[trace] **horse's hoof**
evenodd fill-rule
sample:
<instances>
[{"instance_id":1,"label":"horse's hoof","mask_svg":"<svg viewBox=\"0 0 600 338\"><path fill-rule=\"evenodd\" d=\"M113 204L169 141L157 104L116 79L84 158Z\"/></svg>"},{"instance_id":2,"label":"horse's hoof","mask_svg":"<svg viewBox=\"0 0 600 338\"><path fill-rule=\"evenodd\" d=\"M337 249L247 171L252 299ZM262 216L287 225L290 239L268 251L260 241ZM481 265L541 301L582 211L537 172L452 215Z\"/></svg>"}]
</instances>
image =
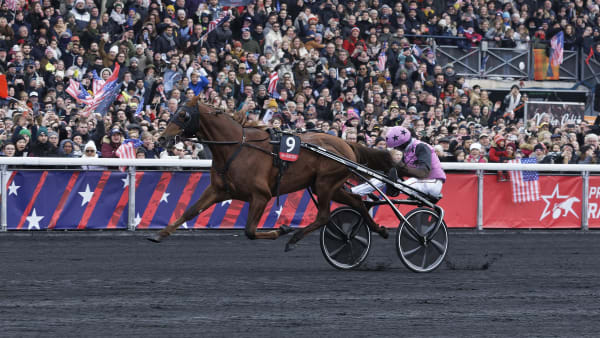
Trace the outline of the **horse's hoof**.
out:
<instances>
[{"instance_id":1,"label":"horse's hoof","mask_svg":"<svg viewBox=\"0 0 600 338\"><path fill-rule=\"evenodd\" d=\"M162 239L160 236L157 235L155 236L145 238L149 241L156 243L160 243Z\"/></svg>"},{"instance_id":2,"label":"horse's hoof","mask_svg":"<svg viewBox=\"0 0 600 338\"><path fill-rule=\"evenodd\" d=\"M381 237L384 237L382 238L387 239L389 236L388 229L383 226L381 226L381 229L379 233Z\"/></svg>"},{"instance_id":3,"label":"horse's hoof","mask_svg":"<svg viewBox=\"0 0 600 338\"><path fill-rule=\"evenodd\" d=\"M285 235L294 231L294 228L291 227L286 225L281 225L279 228L279 234L280 236Z\"/></svg>"},{"instance_id":4,"label":"horse's hoof","mask_svg":"<svg viewBox=\"0 0 600 338\"><path fill-rule=\"evenodd\" d=\"M296 244L294 243L292 243L288 242L287 244L286 242L285 250L283 251L288 252L294 250L296 248Z\"/></svg>"},{"instance_id":5,"label":"horse's hoof","mask_svg":"<svg viewBox=\"0 0 600 338\"><path fill-rule=\"evenodd\" d=\"M163 236L159 233L157 233L157 234L153 236L147 237L147 241L148 240L155 243L161 243L164 238L166 238L166 236Z\"/></svg>"}]
</instances>

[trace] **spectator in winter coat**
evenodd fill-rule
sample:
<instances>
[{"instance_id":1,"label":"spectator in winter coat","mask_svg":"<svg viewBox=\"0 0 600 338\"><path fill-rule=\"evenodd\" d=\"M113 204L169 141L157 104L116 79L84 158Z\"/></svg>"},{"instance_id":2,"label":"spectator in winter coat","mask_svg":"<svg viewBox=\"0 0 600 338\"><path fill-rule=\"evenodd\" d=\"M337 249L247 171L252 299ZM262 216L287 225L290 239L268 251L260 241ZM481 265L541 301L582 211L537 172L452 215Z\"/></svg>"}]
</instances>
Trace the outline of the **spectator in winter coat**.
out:
<instances>
[{"instance_id":1,"label":"spectator in winter coat","mask_svg":"<svg viewBox=\"0 0 600 338\"><path fill-rule=\"evenodd\" d=\"M48 131L46 127L38 127L37 132L37 136L35 140L32 137L32 144L30 149L31 151L29 156L40 157L50 157L57 156L58 152L57 153L57 148L48 141Z\"/></svg>"},{"instance_id":2,"label":"spectator in winter coat","mask_svg":"<svg viewBox=\"0 0 600 338\"><path fill-rule=\"evenodd\" d=\"M489 155L489 162L494 163L506 163L508 160L506 148L505 143L505 138L499 134L494 137L494 147L490 148ZM508 181L508 172L498 171L498 181Z\"/></svg>"},{"instance_id":3,"label":"spectator in winter coat","mask_svg":"<svg viewBox=\"0 0 600 338\"><path fill-rule=\"evenodd\" d=\"M98 158L97 149L95 144L93 141L89 141L85 146L81 158ZM106 168L102 166L90 165L85 165L81 167L84 170L103 170Z\"/></svg>"},{"instance_id":4,"label":"spectator in winter coat","mask_svg":"<svg viewBox=\"0 0 600 338\"><path fill-rule=\"evenodd\" d=\"M109 133L109 136L104 138L103 141L101 151L101 156L104 158L118 158L115 151L119 148L123 141L123 133L118 126L114 126Z\"/></svg>"}]
</instances>

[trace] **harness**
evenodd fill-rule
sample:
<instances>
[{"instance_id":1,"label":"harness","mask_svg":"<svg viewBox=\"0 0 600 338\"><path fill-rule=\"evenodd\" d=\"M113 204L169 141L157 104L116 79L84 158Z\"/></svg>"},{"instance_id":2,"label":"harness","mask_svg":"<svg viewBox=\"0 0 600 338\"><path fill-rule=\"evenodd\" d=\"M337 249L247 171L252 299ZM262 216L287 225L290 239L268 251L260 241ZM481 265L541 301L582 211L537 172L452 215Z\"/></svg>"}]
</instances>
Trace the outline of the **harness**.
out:
<instances>
[{"instance_id":1,"label":"harness","mask_svg":"<svg viewBox=\"0 0 600 338\"><path fill-rule=\"evenodd\" d=\"M242 141L217 141L202 139L197 139L197 143L217 145L238 145L226 161L223 168L214 168L221 179L226 183L226 175L230 167L233 162L245 147L249 147L260 151L273 157L273 165L278 168L275 188L272 192L277 198L277 205L279 205L279 189L281 180L285 171L290 163L280 158L277 149L280 143L283 132L274 130L269 128L268 131L269 135L263 139L248 140L246 136L246 128L240 124L242 135ZM186 106L179 108L187 113L183 121L177 118L175 114L171 121L185 131L185 127L190 121L193 113L200 114L199 109ZM263 142L270 139L269 143L273 145L273 151L266 150L252 143L253 142ZM229 186L225 184L228 193L230 193ZM183 141L187 138L182 137Z\"/></svg>"}]
</instances>

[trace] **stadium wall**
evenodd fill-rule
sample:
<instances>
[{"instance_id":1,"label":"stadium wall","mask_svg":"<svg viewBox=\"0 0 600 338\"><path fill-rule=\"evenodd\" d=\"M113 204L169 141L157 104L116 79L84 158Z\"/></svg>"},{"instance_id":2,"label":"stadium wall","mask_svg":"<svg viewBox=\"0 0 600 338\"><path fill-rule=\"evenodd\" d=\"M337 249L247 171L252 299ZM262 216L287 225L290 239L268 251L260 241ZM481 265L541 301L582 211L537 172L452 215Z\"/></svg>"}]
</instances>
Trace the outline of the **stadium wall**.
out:
<instances>
[{"instance_id":1,"label":"stadium wall","mask_svg":"<svg viewBox=\"0 0 600 338\"><path fill-rule=\"evenodd\" d=\"M211 161L202 161L205 171L137 171L131 165L173 167L171 161L143 160L97 159L98 164L85 161L85 165L130 165L126 171L112 170L89 171L68 169L52 170L11 169L7 160L0 158L2 195L2 229L7 230L159 229L171 222L196 200L210 183L210 174L206 171ZM600 227L600 176L589 175L598 171L597 166L579 165L469 164L443 163L449 176L443 190L444 197L439 203L446 211L445 221L451 228L561 228L584 229ZM316 216L316 209L306 190L280 197L279 206L274 198L269 203L259 223L259 228L273 228L285 224L304 226ZM195 229L203 228L218 229L244 228L248 204L234 200L219 203L185 224L182 228ZM536 181L538 188L528 201L515 201L515 194L518 190L517 179L499 182L494 169L517 170L525 169L544 170ZM377 222L388 227L396 227L399 223L388 206L379 206L371 210ZM33 164L47 166L54 162L64 167L64 159L31 159ZM200 161L176 161L180 169L194 165L197 169ZM412 206L400 207L403 212L410 210ZM21 165L30 159L20 159ZM70 165L76 165L71 158Z\"/></svg>"}]
</instances>

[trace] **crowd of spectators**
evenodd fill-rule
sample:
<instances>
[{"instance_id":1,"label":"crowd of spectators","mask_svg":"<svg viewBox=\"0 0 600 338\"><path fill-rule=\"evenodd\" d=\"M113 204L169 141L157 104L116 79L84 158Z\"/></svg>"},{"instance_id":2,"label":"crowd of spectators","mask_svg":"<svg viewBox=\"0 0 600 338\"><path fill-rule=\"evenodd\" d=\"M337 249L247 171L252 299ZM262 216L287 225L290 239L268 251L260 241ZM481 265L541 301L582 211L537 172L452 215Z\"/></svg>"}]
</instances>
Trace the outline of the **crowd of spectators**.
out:
<instances>
[{"instance_id":1,"label":"crowd of spectators","mask_svg":"<svg viewBox=\"0 0 600 338\"><path fill-rule=\"evenodd\" d=\"M155 140L182 103L198 94L209 103L232 113L242 110L248 117L275 128L297 131L321 131L372 147L384 148L387 127L401 125L411 128L415 136L431 144L443 161L501 162L520 157L535 157L543 163L597 163L599 127L582 120L555 126L548 120L539 122L523 121L523 104L528 98L516 84L503 101L491 102L489 92L476 85L467 86L465 78L456 74L452 64L439 64L431 47L435 35L438 42L468 49L484 40L505 48L529 48L529 42L545 48L552 36L563 30L565 50L591 51L592 57L600 57L600 0L545 1L441 0L350 0L346 1L256 0L243 7L227 9L216 0L151 0L107 1L104 14L98 0L22 0L2 2L0 9L0 71L6 75L10 99L0 101L0 138L3 156L117 157L115 152L126 137L143 141L136 153L139 158L174 156L181 158L210 158L210 153L200 145L187 141L162 150ZM94 71L106 80L119 62L122 91L105 115L95 113L85 116L82 105L65 92L71 79L80 82L85 89L92 91ZM211 21L217 20L230 10L230 18L207 34ZM279 77L275 95L269 89L269 76L276 71Z\"/></svg>"}]
</instances>

